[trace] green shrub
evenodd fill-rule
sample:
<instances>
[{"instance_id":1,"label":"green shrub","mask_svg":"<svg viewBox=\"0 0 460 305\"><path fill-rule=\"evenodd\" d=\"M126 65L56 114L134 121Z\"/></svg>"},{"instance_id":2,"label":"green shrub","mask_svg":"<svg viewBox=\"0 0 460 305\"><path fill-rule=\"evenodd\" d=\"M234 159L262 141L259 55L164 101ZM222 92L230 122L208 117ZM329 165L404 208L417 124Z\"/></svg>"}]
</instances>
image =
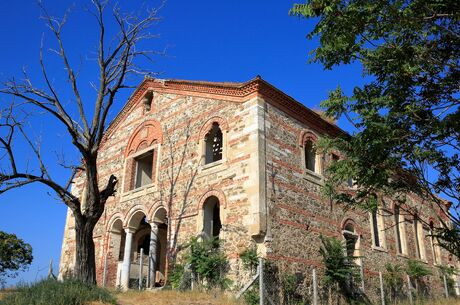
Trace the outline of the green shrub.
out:
<instances>
[{"instance_id":1,"label":"green shrub","mask_svg":"<svg viewBox=\"0 0 460 305\"><path fill-rule=\"evenodd\" d=\"M419 261L411 259L407 261L407 274L412 278L417 280L425 276L431 275L431 271L426 267L426 265Z\"/></svg>"},{"instance_id":2,"label":"green shrub","mask_svg":"<svg viewBox=\"0 0 460 305\"><path fill-rule=\"evenodd\" d=\"M8 295L0 301L0 305L84 305L92 301L99 301L112 304L117 304L114 296L112 296L108 290L96 286L85 284L76 280L66 280L63 282L57 281L53 279L48 279L32 284L26 284L18 288L18 290Z\"/></svg>"},{"instance_id":3,"label":"green shrub","mask_svg":"<svg viewBox=\"0 0 460 305\"><path fill-rule=\"evenodd\" d=\"M242 261L244 268L252 272L256 272L258 265L258 258L256 249L253 247L246 249L240 253L240 257Z\"/></svg>"},{"instance_id":4,"label":"green shrub","mask_svg":"<svg viewBox=\"0 0 460 305\"><path fill-rule=\"evenodd\" d=\"M180 264L176 264L172 269L168 277L170 285L171 284L172 289L178 289L181 283L183 275L185 270L184 266Z\"/></svg>"},{"instance_id":5,"label":"green shrub","mask_svg":"<svg viewBox=\"0 0 460 305\"><path fill-rule=\"evenodd\" d=\"M248 290L243 294L243 298L246 304L249 305L258 305L260 302L259 289L258 285L255 285Z\"/></svg>"},{"instance_id":6,"label":"green shrub","mask_svg":"<svg viewBox=\"0 0 460 305\"><path fill-rule=\"evenodd\" d=\"M186 257L186 262L191 264L192 271L196 274L196 281L206 288L216 288L227 289L231 284L230 280L225 277L225 275L228 269L228 261L220 246L221 242L218 238L212 238L208 240L200 240L197 238L192 238L190 242L190 250Z\"/></svg>"},{"instance_id":7,"label":"green shrub","mask_svg":"<svg viewBox=\"0 0 460 305\"><path fill-rule=\"evenodd\" d=\"M386 271L383 276L385 284L385 287L387 291L387 297L393 302L399 297L403 294L404 278L403 279L404 273L404 268L400 265L387 263L385 266Z\"/></svg>"}]
</instances>

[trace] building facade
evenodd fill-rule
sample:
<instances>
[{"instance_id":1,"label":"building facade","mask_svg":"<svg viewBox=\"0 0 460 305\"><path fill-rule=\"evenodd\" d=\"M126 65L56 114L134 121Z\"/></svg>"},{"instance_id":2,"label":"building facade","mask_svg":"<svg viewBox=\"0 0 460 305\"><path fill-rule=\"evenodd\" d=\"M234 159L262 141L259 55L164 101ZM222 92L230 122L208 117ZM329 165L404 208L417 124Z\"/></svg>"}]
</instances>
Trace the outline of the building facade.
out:
<instances>
[{"instance_id":1,"label":"building facade","mask_svg":"<svg viewBox=\"0 0 460 305\"><path fill-rule=\"evenodd\" d=\"M437 218L432 209L424 208L423 199L411 195L402 207L386 199L375 213L352 210L345 211L323 199L320 194L327 166L341 156L320 154L315 149L315 142L323 136L336 137L344 132L337 127L257 76L245 83L224 83L172 80L145 79L108 128L99 155L99 181L102 186L113 173L119 180L116 195L107 201L105 211L94 231L98 284L128 287L131 280L137 278L142 264L150 286L162 286L168 269L167 257L194 236L218 236L230 263L229 276L234 279L247 278L238 255L245 249L255 247L259 255L277 263L286 272L310 274L313 267L321 271L322 265L319 256L320 235L332 236L349 241L348 254L359 257L362 274L362 286L373 295L378 283L378 271L384 271L385 263L404 264L410 258L420 260L436 273L436 265L457 266L455 260L439 247L430 236L428 223L435 225ZM60 266L61 277L72 270L75 258L73 220L70 211L67 216ZM443 282L435 274L429 284L433 294L443 294ZM75 179L73 193L85 193L84 172ZM418 207L417 217L403 213L407 206ZM310 280L308 276L303 280L307 286Z\"/></svg>"}]
</instances>

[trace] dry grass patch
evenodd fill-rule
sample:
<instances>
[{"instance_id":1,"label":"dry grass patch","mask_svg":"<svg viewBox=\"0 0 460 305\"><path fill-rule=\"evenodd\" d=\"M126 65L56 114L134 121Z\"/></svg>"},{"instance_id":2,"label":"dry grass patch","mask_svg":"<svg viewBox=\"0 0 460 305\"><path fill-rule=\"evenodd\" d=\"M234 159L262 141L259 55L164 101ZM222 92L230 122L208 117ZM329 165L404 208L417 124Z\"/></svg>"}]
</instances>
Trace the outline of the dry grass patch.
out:
<instances>
[{"instance_id":1,"label":"dry grass patch","mask_svg":"<svg viewBox=\"0 0 460 305\"><path fill-rule=\"evenodd\" d=\"M124 293L120 293L116 295L119 304L122 305L245 305L244 302L236 300L232 296L227 296L221 292L204 292L192 291L182 292L171 290L161 290L159 291L143 291L141 292L131 291Z\"/></svg>"}]
</instances>

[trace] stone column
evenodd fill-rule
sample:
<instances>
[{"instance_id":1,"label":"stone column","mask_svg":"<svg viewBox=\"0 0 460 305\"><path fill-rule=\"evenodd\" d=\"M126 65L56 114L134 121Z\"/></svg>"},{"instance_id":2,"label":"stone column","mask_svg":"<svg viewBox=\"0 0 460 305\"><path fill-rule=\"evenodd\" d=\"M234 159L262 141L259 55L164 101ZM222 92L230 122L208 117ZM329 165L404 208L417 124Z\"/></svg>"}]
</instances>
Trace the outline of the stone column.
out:
<instances>
[{"instance_id":1,"label":"stone column","mask_svg":"<svg viewBox=\"0 0 460 305\"><path fill-rule=\"evenodd\" d=\"M158 234L158 224L154 222L152 222L151 224L150 222L151 228L150 238L149 255L149 285L150 289L155 287L156 275L156 254L157 250Z\"/></svg>"},{"instance_id":2,"label":"stone column","mask_svg":"<svg viewBox=\"0 0 460 305\"><path fill-rule=\"evenodd\" d=\"M130 267L131 265L131 257L132 241L135 230L132 228L127 228L125 229L126 235L123 262L122 266L121 279L121 285L124 290L127 290L129 287Z\"/></svg>"}]
</instances>

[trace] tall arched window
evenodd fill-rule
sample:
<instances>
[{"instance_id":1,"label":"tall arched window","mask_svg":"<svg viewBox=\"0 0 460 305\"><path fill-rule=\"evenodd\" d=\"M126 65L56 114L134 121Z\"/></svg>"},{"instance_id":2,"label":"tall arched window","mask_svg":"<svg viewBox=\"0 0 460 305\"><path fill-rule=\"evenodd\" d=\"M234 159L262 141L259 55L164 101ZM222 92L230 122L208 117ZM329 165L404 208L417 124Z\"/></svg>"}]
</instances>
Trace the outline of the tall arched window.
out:
<instances>
[{"instance_id":1,"label":"tall arched window","mask_svg":"<svg viewBox=\"0 0 460 305\"><path fill-rule=\"evenodd\" d=\"M384 215L383 217L384 211L380 208L378 207L371 211L370 216L371 227L373 246L379 248L386 248L385 230Z\"/></svg>"},{"instance_id":2,"label":"tall arched window","mask_svg":"<svg viewBox=\"0 0 460 305\"><path fill-rule=\"evenodd\" d=\"M316 172L317 168L316 167L316 149L315 149L312 141L311 140L307 140L304 144L305 156L305 163L306 169L312 171L312 172Z\"/></svg>"},{"instance_id":3,"label":"tall arched window","mask_svg":"<svg viewBox=\"0 0 460 305\"><path fill-rule=\"evenodd\" d=\"M406 234L405 223L405 219L404 215L401 214L400 207L399 205L395 205L393 215L394 213L395 230L395 234L396 240L397 250L399 254L407 255L408 253L407 249Z\"/></svg>"},{"instance_id":4,"label":"tall arched window","mask_svg":"<svg viewBox=\"0 0 460 305\"><path fill-rule=\"evenodd\" d=\"M220 215L220 206L218 198L213 195L205 200L203 207L203 231L208 238L215 237L219 237L222 226Z\"/></svg>"},{"instance_id":5,"label":"tall arched window","mask_svg":"<svg viewBox=\"0 0 460 305\"><path fill-rule=\"evenodd\" d=\"M431 220L429 224L430 228L430 233L429 231L430 237L432 250L433 256L433 263L436 264L440 264L441 262L441 250L437 240L437 237L435 237L436 232L435 231L434 222L432 221Z\"/></svg>"},{"instance_id":6,"label":"tall arched window","mask_svg":"<svg viewBox=\"0 0 460 305\"><path fill-rule=\"evenodd\" d=\"M222 159L223 141L223 137L222 132L218 123L214 122L210 130L205 136L205 165Z\"/></svg>"},{"instance_id":7,"label":"tall arched window","mask_svg":"<svg viewBox=\"0 0 460 305\"><path fill-rule=\"evenodd\" d=\"M415 215L413 224L414 226L414 230L416 250L417 257L423 260L426 260L426 254L424 240L424 230L423 225L420 220L418 216L419 215Z\"/></svg>"}]
</instances>

